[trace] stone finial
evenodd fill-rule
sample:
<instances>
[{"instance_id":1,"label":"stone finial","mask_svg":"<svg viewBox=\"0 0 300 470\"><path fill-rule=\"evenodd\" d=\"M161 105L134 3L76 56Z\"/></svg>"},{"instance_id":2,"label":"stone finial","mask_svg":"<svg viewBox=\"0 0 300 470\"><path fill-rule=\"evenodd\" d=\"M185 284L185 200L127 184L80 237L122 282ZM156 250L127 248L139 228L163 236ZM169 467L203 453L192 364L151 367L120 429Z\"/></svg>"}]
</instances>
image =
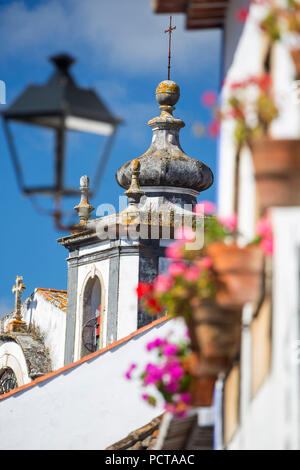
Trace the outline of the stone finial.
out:
<instances>
[{"instance_id":1,"label":"stone finial","mask_svg":"<svg viewBox=\"0 0 300 470\"><path fill-rule=\"evenodd\" d=\"M27 331L27 327L26 322L23 321L22 317L21 308L21 304L22 294L26 288L23 282L23 276L17 276L15 284L12 289L15 296L15 312L14 310L15 315L13 320L9 323L8 328L8 332L13 333L21 333Z\"/></svg>"},{"instance_id":2,"label":"stone finial","mask_svg":"<svg viewBox=\"0 0 300 470\"><path fill-rule=\"evenodd\" d=\"M80 203L76 206L74 208L77 212L80 220L80 224L85 224L88 220L92 211L94 210L94 207L89 204L89 180L88 176L85 175L80 178L80 186L81 198Z\"/></svg>"},{"instance_id":3,"label":"stone finial","mask_svg":"<svg viewBox=\"0 0 300 470\"><path fill-rule=\"evenodd\" d=\"M141 189L139 184L140 166L140 162L137 158L131 162L132 175L131 173L131 184L129 188L124 194L128 197L129 203L128 207L125 210L123 214L123 221L127 223L136 221L139 214L138 204L139 204L141 197L145 195L145 192ZM124 215L126 216L124 220Z\"/></svg>"},{"instance_id":4,"label":"stone finial","mask_svg":"<svg viewBox=\"0 0 300 470\"><path fill-rule=\"evenodd\" d=\"M125 194L128 198L129 202L129 210L131 206L136 206L140 201L141 197L145 194L143 190L140 187L139 183L140 167L140 163L138 159L134 159L131 164L132 172L131 184L129 188L125 193ZM136 210L136 208L133 209Z\"/></svg>"},{"instance_id":5,"label":"stone finial","mask_svg":"<svg viewBox=\"0 0 300 470\"><path fill-rule=\"evenodd\" d=\"M174 81L170 80L165 80L160 82L156 90L156 100L160 105L160 109L162 113L166 112L172 115L172 113L175 109L174 105L178 102L180 95L180 89L178 85Z\"/></svg>"}]
</instances>

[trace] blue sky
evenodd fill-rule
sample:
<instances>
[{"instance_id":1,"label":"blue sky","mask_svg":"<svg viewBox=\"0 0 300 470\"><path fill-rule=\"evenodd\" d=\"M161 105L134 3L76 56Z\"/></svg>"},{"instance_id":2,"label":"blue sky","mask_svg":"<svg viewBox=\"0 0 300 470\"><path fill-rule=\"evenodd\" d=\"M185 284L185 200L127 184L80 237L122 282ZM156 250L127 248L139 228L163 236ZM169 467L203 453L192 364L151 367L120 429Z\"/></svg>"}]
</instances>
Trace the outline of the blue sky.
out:
<instances>
[{"instance_id":1,"label":"blue sky","mask_svg":"<svg viewBox=\"0 0 300 470\"><path fill-rule=\"evenodd\" d=\"M123 118L124 122L120 129L98 193L92 202L95 207L102 203L111 203L117 206L118 198L124 192L115 181L115 172L121 164L142 154L150 145L151 129L146 125L147 121L159 113L154 94L157 83L166 78L168 47L167 36L163 32L168 26L169 19L167 15L155 15L151 12L151 0L0 0L0 80L6 81L7 105L30 83L44 83L54 69L47 59L51 55L65 51L78 59L72 71L79 85L95 88L114 114ZM13 308L13 296L11 291L16 275L23 275L27 288L24 295L28 295L37 287L64 289L67 283L66 257L68 252L56 243L56 239L63 235L54 228L52 219L36 212L28 199L23 196L18 188L1 126L0 131L0 152L1 160L0 183L1 191L0 208L2 220L1 249L0 316ZM192 124L197 121L207 122L210 117L209 112L201 104L201 94L208 89L217 91L220 79L220 47L221 35L219 31L185 31L183 15L174 15L174 22L177 28L173 36L173 57L171 77L181 86L181 97L174 114L185 121L186 126L181 132L181 144L187 154L203 161L216 171L216 142L208 138L199 139L193 135ZM45 182L50 174L51 166L52 142L46 132L39 133L15 128L15 133L28 182ZM69 182L78 185L80 175L87 174L92 177L93 167L103 144L101 137L73 134L68 139ZM203 199L215 200L216 182L211 189L203 193ZM74 206L73 201L69 201L69 210Z\"/></svg>"}]
</instances>

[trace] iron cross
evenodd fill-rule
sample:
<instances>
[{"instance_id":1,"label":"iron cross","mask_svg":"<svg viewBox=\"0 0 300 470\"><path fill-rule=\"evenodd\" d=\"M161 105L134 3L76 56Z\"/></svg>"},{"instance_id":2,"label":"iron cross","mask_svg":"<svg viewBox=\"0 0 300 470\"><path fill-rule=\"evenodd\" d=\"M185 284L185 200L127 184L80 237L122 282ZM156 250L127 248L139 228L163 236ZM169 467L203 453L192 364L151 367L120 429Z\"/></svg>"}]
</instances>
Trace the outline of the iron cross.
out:
<instances>
[{"instance_id":1,"label":"iron cross","mask_svg":"<svg viewBox=\"0 0 300 470\"><path fill-rule=\"evenodd\" d=\"M16 282L12 289L12 291L15 295L15 313L16 317L20 317L21 315L21 295L24 290L25 290L25 286L23 282L23 277L21 276L17 276L16 278Z\"/></svg>"},{"instance_id":2,"label":"iron cross","mask_svg":"<svg viewBox=\"0 0 300 470\"><path fill-rule=\"evenodd\" d=\"M172 16L170 16L170 24L169 29L168 29L163 32L168 33L169 33L169 48L168 65L168 80L170 80L170 71L171 53L171 39L172 31L176 29L176 26L172 27Z\"/></svg>"}]
</instances>

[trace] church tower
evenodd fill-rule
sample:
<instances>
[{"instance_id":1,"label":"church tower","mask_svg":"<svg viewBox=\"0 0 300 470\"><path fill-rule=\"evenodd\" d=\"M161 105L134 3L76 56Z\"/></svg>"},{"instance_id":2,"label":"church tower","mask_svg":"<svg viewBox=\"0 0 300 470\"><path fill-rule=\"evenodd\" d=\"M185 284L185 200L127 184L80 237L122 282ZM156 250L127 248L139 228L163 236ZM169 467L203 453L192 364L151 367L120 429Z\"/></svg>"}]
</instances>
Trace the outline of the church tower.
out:
<instances>
[{"instance_id":1,"label":"church tower","mask_svg":"<svg viewBox=\"0 0 300 470\"><path fill-rule=\"evenodd\" d=\"M124 189L129 201L128 207L122 213L91 219L90 214L93 210L88 201L88 177L81 177L81 201L76 207L80 220L72 234L57 241L69 250L68 267L68 300L65 349L65 364L75 361L92 352L128 335L153 320L140 309L135 290L139 282L153 281L157 275L166 269L165 249L174 237L174 221L187 216L191 217L197 196L213 184L213 173L204 163L185 154L180 145L179 132L185 123L172 115L180 95L179 85L169 79L159 84L156 91L156 98L160 106L161 114L148 122L153 131L152 143L147 151L140 157L124 164L116 173L117 182Z\"/></svg>"}]
</instances>

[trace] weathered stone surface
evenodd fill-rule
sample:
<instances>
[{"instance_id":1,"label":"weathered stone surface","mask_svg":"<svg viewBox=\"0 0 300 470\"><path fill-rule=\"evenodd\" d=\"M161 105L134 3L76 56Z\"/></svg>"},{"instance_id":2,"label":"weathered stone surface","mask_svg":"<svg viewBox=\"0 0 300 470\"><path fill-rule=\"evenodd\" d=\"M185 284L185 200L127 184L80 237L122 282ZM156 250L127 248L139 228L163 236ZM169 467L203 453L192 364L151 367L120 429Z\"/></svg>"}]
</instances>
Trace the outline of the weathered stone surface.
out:
<instances>
[{"instance_id":1,"label":"weathered stone surface","mask_svg":"<svg viewBox=\"0 0 300 470\"><path fill-rule=\"evenodd\" d=\"M49 356L45 347L41 341L32 337L30 334L21 334L7 335L0 335L0 344L2 343L13 341L19 345L22 348L28 369L28 375L33 379L48 373L51 372L51 365L50 361Z\"/></svg>"},{"instance_id":2,"label":"weathered stone surface","mask_svg":"<svg viewBox=\"0 0 300 470\"><path fill-rule=\"evenodd\" d=\"M154 186L173 187L185 188L200 192L210 187L213 182L213 174L209 167L199 160L192 158L185 154L180 145L179 138L179 130L185 125L183 121L177 118L174 118L172 114L174 109L173 104L174 102L172 94L164 93L164 105L159 107L162 111L161 115L149 121L148 124L153 130L153 138L150 148L141 156L137 159L140 163L140 171L139 182L141 187ZM117 181L120 186L127 189L130 187L132 175L131 161L128 161L117 171L116 176ZM167 82L164 88L168 89L168 83Z\"/></svg>"}]
</instances>

